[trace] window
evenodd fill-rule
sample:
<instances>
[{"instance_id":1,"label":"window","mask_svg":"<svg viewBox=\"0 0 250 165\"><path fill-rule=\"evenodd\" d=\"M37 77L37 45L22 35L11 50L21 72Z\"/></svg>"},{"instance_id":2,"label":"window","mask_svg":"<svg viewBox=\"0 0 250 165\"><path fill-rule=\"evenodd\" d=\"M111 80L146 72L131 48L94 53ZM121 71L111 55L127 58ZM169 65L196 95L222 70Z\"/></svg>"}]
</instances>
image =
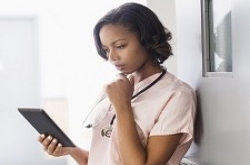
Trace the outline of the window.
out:
<instances>
[{"instance_id":1,"label":"window","mask_svg":"<svg viewBox=\"0 0 250 165\"><path fill-rule=\"evenodd\" d=\"M232 76L233 67L232 66L232 46L231 23L231 5L230 0L201 0L202 25L202 37L203 59L203 77L218 76L228 76L226 75Z\"/></svg>"}]
</instances>

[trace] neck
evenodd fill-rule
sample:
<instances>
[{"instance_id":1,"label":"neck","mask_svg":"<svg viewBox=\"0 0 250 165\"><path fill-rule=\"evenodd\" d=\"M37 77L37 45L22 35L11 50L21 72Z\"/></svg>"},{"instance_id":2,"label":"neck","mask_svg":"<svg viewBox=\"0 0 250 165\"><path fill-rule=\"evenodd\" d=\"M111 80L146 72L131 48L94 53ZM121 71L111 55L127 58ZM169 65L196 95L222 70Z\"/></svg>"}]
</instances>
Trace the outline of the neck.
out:
<instances>
[{"instance_id":1,"label":"neck","mask_svg":"<svg viewBox=\"0 0 250 165\"><path fill-rule=\"evenodd\" d=\"M159 65L154 65L156 66L153 66L149 68L145 69L145 68L142 70L135 72L131 75L133 75L134 82L137 83L157 73L159 73L163 71L163 67Z\"/></svg>"}]
</instances>

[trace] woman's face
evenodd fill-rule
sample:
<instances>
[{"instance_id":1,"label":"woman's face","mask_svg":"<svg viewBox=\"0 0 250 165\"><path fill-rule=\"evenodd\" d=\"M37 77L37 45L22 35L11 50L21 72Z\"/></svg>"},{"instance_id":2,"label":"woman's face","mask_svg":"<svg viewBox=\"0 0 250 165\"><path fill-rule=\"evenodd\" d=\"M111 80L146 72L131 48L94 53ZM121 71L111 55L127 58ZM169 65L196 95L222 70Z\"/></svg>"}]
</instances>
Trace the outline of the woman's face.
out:
<instances>
[{"instance_id":1,"label":"woman's face","mask_svg":"<svg viewBox=\"0 0 250 165\"><path fill-rule=\"evenodd\" d=\"M122 25L107 24L102 27L100 31L100 38L102 46L105 51L109 61L122 73L129 74L133 72L141 72L146 67L150 65L151 61L149 57L149 55L146 50L141 44L138 36L137 34L130 31L125 27L121 26Z\"/></svg>"}]
</instances>

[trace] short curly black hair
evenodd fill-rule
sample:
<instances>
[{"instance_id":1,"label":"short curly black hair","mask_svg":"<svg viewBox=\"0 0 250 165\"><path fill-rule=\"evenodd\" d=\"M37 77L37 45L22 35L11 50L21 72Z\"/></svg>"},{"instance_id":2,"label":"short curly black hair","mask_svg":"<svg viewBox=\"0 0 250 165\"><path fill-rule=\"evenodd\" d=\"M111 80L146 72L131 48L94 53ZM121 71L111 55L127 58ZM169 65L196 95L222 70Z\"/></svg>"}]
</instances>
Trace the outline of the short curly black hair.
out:
<instances>
[{"instance_id":1,"label":"short curly black hair","mask_svg":"<svg viewBox=\"0 0 250 165\"><path fill-rule=\"evenodd\" d=\"M131 31L136 33L140 37L140 41L142 45L146 48L154 61L159 64L162 64L169 56L173 55L171 46L169 42L172 38L171 32L165 27L163 25L154 12L145 6L133 2L129 2L131 3L126 3L110 11L99 20L95 26L93 32L94 36L94 40L97 51L100 56L106 60L108 59L105 52L102 47L99 34L101 29L104 25L110 24L121 25L127 27Z\"/></svg>"}]
</instances>

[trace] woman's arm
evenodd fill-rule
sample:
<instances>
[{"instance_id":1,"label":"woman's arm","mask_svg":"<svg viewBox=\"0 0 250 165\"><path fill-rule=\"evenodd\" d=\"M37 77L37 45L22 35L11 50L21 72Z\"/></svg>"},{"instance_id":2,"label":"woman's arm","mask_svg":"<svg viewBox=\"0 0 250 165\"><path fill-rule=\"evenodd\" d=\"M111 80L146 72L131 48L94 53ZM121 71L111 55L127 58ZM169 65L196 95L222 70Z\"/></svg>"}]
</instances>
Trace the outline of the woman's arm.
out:
<instances>
[{"instance_id":1,"label":"woman's arm","mask_svg":"<svg viewBox=\"0 0 250 165\"><path fill-rule=\"evenodd\" d=\"M80 165L87 165L88 161L88 153L89 155L88 151L84 150L80 148L76 147L75 150L73 150L70 154L71 157Z\"/></svg>"},{"instance_id":2,"label":"woman's arm","mask_svg":"<svg viewBox=\"0 0 250 165\"><path fill-rule=\"evenodd\" d=\"M121 155L121 159L122 159L124 165L130 165L128 164L139 165L145 165L145 163L147 159L147 155L146 151L143 147L139 138L134 121L132 113L128 113L130 110L122 108L124 109L121 112L116 114L117 117L116 122L116 131L118 135L117 136L119 140L119 147Z\"/></svg>"},{"instance_id":3,"label":"woman's arm","mask_svg":"<svg viewBox=\"0 0 250 165\"><path fill-rule=\"evenodd\" d=\"M106 86L106 91L109 98L116 112L116 131L119 142L119 148L121 155L122 163L125 165L165 165L169 160L177 147L180 140L182 134L170 135L159 136L155 136L149 137L147 145L145 148L142 145L137 131L132 109L131 104L131 100L133 92L133 82L131 83L124 75L119 75L116 81L112 82Z\"/></svg>"},{"instance_id":4,"label":"woman's arm","mask_svg":"<svg viewBox=\"0 0 250 165\"><path fill-rule=\"evenodd\" d=\"M133 117L132 113L128 113L126 112L131 111L130 108L121 110L117 115L117 131L119 139L119 144L121 155L122 160L124 165L131 165L129 164L138 165L164 165L168 162L175 150L180 140L182 134L171 135L157 136L153 136L149 137L148 142L146 148L143 148L137 132L135 123Z\"/></svg>"},{"instance_id":5,"label":"woman's arm","mask_svg":"<svg viewBox=\"0 0 250 165\"><path fill-rule=\"evenodd\" d=\"M48 153L50 155L57 157L62 156L69 155L80 165L87 165L88 159L88 151L82 149L78 147L63 147L60 143L59 144L57 139L52 137L51 135L47 136L46 136L43 134L39 136L38 141L43 145L44 151Z\"/></svg>"}]
</instances>

